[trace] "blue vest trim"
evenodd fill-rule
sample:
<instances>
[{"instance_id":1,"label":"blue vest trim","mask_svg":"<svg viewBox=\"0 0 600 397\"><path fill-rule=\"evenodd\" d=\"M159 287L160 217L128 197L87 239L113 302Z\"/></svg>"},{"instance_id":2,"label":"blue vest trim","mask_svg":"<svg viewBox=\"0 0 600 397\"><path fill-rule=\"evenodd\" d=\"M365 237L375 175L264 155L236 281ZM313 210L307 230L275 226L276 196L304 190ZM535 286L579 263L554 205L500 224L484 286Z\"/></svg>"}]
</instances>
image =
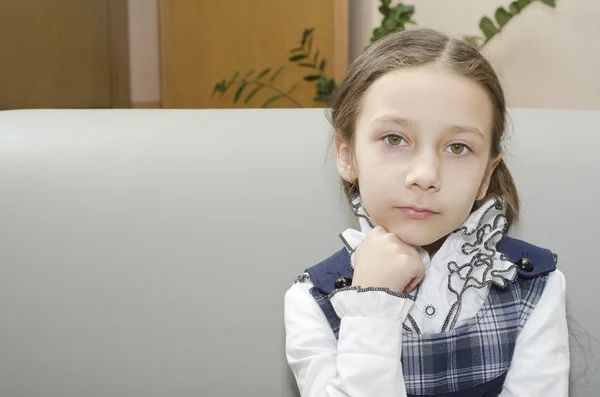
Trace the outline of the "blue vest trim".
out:
<instances>
[{"instance_id":1,"label":"blue vest trim","mask_svg":"<svg viewBox=\"0 0 600 397\"><path fill-rule=\"evenodd\" d=\"M309 274L314 287L323 294L328 295L332 293L335 289L335 280L341 276L352 277L354 272L350 266L350 255L346 248L342 248L328 258L311 268L306 270Z\"/></svg>"},{"instance_id":2,"label":"blue vest trim","mask_svg":"<svg viewBox=\"0 0 600 397\"><path fill-rule=\"evenodd\" d=\"M497 250L506 256L513 264L523 257L529 259L533 264L533 270L529 272L519 269L519 276L525 279L529 279L550 273L556 270L557 257L550 250L533 245L521 240L516 239L506 236L496 245Z\"/></svg>"}]
</instances>

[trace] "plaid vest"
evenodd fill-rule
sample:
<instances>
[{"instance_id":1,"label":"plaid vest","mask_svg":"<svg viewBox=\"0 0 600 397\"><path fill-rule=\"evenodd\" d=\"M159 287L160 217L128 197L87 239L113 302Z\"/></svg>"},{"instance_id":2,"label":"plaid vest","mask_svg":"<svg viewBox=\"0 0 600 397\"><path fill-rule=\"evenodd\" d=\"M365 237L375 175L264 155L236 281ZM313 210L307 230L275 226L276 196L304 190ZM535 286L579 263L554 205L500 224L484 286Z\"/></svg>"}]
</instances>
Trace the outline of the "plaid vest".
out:
<instances>
[{"instance_id":1,"label":"plaid vest","mask_svg":"<svg viewBox=\"0 0 600 397\"><path fill-rule=\"evenodd\" d=\"M495 397L500 393L513 356L517 337L540 297L547 282L548 274L556 269L556 257L551 251L505 236L495 248L514 263L526 257L533 265L533 269L519 269L519 277L514 283L510 283L503 289L492 284L487 299L475 317L449 331L431 334L419 334L406 330L402 337L402 364L407 396L476 397ZM339 332L340 321L329 299L329 295L335 290L335 280L341 276L352 277L353 272L349 265L350 257L348 251L344 248L306 271L314 285L311 293L326 316L336 338Z\"/></svg>"}]
</instances>

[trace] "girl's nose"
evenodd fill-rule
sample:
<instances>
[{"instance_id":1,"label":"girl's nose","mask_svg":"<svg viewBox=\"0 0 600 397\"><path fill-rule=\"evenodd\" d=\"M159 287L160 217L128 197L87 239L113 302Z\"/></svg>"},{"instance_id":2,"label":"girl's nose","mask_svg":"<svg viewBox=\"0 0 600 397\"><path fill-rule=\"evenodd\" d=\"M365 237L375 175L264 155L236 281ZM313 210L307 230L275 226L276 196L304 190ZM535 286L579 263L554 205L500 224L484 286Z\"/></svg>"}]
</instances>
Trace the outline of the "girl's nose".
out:
<instances>
[{"instance_id":1,"label":"girl's nose","mask_svg":"<svg viewBox=\"0 0 600 397\"><path fill-rule=\"evenodd\" d=\"M426 191L429 190L438 191L440 187L440 163L438 157L432 154L427 154L423 153L415 157L409 166L407 173L406 172L405 184L407 188L417 187L422 190Z\"/></svg>"}]
</instances>

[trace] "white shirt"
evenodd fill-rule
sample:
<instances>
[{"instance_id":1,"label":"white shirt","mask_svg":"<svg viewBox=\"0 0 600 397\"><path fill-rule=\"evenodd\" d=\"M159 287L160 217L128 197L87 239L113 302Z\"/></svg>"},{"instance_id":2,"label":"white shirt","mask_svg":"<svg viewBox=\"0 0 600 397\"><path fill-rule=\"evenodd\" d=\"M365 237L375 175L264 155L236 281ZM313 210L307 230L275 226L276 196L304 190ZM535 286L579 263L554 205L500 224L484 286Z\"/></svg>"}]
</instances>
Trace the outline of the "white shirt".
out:
<instances>
[{"instance_id":1,"label":"white shirt","mask_svg":"<svg viewBox=\"0 0 600 397\"><path fill-rule=\"evenodd\" d=\"M487 297L491 282L502 286L516 277L516 267L499 253L494 256L493 266L495 277L480 269L471 269L481 288L466 288L451 262L461 265L468 262L474 252L464 255L462 248L466 242L476 246L476 231L486 227L482 240L495 248L495 242L503 237L497 231L504 229L503 216L493 202L488 202L470 216L460 229L448 237L438 252L430 259L426 252L419 248L426 272L414 301L379 291L358 292L354 290L338 291L331 296L331 302L341 322L337 340L324 314L309 291L313 286L310 280L294 284L285 294L286 356L303 397L327 397L406 396L401 360L403 324L414 329L414 323L423 334L441 331L451 306L457 301L457 295L449 290L449 275L454 290L460 291L465 288L458 317L454 323L455 328L476 315ZM537 304L518 337L511 365L506 377L500 397L563 397L568 395L569 354L565 302L565 277L557 270L550 274L547 284ZM361 217L361 231L347 230L341 235L349 250L354 250L371 228L369 223ZM435 315L431 318L424 314L426 305L435 308ZM360 212L360 206L354 206Z\"/></svg>"}]
</instances>

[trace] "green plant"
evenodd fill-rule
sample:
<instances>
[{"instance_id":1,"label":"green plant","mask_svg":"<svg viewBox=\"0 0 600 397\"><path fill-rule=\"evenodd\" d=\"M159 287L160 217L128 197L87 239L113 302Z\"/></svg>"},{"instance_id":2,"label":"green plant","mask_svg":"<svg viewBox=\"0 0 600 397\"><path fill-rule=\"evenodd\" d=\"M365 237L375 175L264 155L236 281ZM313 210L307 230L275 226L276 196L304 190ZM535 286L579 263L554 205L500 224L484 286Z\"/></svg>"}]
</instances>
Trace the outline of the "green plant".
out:
<instances>
[{"instance_id":1,"label":"green plant","mask_svg":"<svg viewBox=\"0 0 600 397\"><path fill-rule=\"evenodd\" d=\"M271 75L271 68L264 69L259 74L252 78L254 71L247 72L243 78L239 78L240 73L236 71L229 81L225 79L216 84L212 93L213 97L217 92L225 93L234 85L238 86L233 99L234 104L238 102L247 87L255 86L244 99L244 103L248 103L258 92L264 89L271 90L274 94L263 103L261 107L267 107L276 101L282 99L287 99L299 107L303 107L301 103L290 95L301 82L312 83L316 82L316 95L312 100L318 103L327 103L336 87L336 82L325 74L326 60L321 56L319 49L312 51L313 36L314 28L304 30L298 47L291 50L288 61L299 67L311 69L310 73L304 76L302 81L297 82L285 90L278 88L274 85L277 77L286 66L282 65ZM498 7L495 12L494 19L486 16L482 17L478 24L483 36L464 36L462 40L479 49L483 48L492 38L500 33L508 22L526 7L535 2L540 2L551 7L556 7L556 0L516 0L511 3L508 8ZM407 24L417 24L412 18L415 12L414 6L405 4L401 2L392 7L391 0L381 0L379 10L383 17L381 25L372 31L371 43L395 31L405 30Z\"/></svg>"},{"instance_id":2,"label":"green plant","mask_svg":"<svg viewBox=\"0 0 600 397\"><path fill-rule=\"evenodd\" d=\"M379 10L383 17L382 19L381 26L374 29L371 39L371 43L395 31L405 30L405 24L417 24L412 20L415 10L414 5L407 5L400 3L393 7L390 7L391 3L391 0L381 0L381 4Z\"/></svg>"},{"instance_id":3,"label":"green plant","mask_svg":"<svg viewBox=\"0 0 600 397\"><path fill-rule=\"evenodd\" d=\"M294 84L286 90L279 89L274 85L277 77L287 66L282 65L271 75L271 68L266 68L253 78L254 70L248 71L243 78L239 78L240 72L235 72L232 78L218 82L213 89L212 96L219 92L225 94L232 86L237 86L233 100L234 104L238 102L247 87L255 86L244 99L244 103L248 103L257 93L264 89L273 91L274 95L267 99L260 107L264 108L281 99L287 99L299 107L303 107L301 103L290 95L300 82ZM312 69L309 73L302 78L304 82L317 82L316 87L317 95L312 99L316 102L326 102L335 88L335 81L327 77L324 72L326 65L326 60L320 57L320 50L316 48L313 53L313 37L314 27L303 31L299 46L291 50L288 61L300 67Z\"/></svg>"},{"instance_id":4,"label":"green plant","mask_svg":"<svg viewBox=\"0 0 600 397\"><path fill-rule=\"evenodd\" d=\"M298 107L303 107L300 103L290 95L298 84L295 84L286 90L282 90L274 86L273 84L278 75L286 68L282 64L274 73L269 76L272 68L266 68L253 78L254 71L250 70L240 79L240 73L236 71L229 81L225 79L216 84L212 92L211 99L218 92L225 93L234 85L238 86L233 99L234 104L237 103L246 88L254 86L244 99L244 103L248 103L258 92L264 89L273 90L276 94L272 96L263 103L261 107L265 107L282 98L290 100Z\"/></svg>"},{"instance_id":5,"label":"green plant","mask_svg":"<svg viewBox=\"0 0 600 397\"><path fill-rule=\"evenodd\" d=\"M525 8L535 2L540 2L551 7L556 7L556 0L518 0L512 2L509 6L508 10L503 7L498 7L494 13L495 21L491 18L486 16L482 17L479 23L479 27L482 32L484 37L478 36L465 36L463 40L475 47L480 49L489 42L492 38L500 33L504 27L513 17L521 12Z\"/></svg>"},{"instance_id":6,"label":"green plant","mask_svg":"<svg viewBox=\"0 0 600 397\"><path fill-rule=\"evenodd\" d=\"M318 48L313 54L312 47L314 28L309 29L305 29L300 42L300 46L291 50L292 55L288 58L288 61L296 63L297 66L312 69L312 74L305 75L303 80L309 82L318 81L316 88L318 94L312 99L316 102L327 102L329 98L336 86L335 81L327 77L324 72L326 64L326 60L320 57L320 51Z\"/></svg>"}]
</instances>

